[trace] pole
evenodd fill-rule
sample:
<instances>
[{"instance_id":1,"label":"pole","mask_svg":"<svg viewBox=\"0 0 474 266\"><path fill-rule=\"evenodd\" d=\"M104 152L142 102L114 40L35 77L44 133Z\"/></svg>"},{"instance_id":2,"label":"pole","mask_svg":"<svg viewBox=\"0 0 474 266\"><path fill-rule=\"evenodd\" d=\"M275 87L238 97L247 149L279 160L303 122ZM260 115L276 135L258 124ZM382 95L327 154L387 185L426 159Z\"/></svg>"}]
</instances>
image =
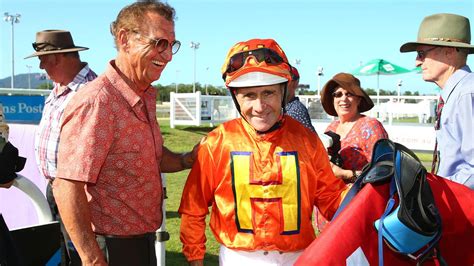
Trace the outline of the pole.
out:
<instances>
[{"instance_id":1,"label":"pole","mask_svg":"<svg viewBox=\"0 0 474 266\"><path fill-rule=\"evenodd\" d=\"M14 23L18 23L20 22L19 18L22 16L20 14L12 15L7 12L5 12L4 15L4 20L11 23L11 40L12 52L11 50L12 56L12 70L11 85L11 89L14 89L15 85L14 84L14 75L15 77L14 70Z\"/></svg>"},{"instance_id":2,"label":"pole","mask_svg":"<svg viewBox=\"0 0 474 266\"><path fill-rule=\"evenodd\" d=\"M193 93L195 93L196 77L196 48L194 48L194 69L193 74L194 72L193 77Z\"/></svg>"},{"instance_id":3,"label":"pole","mask_svg":"<svg viewBox=\"0 0 474 266\"><path fill-rule=\"evenodd\" d=\"M206 82L205 89L205 91L206 95L210 95L208 93L208 82ZM209 67L206 67L206 79L208 79L207 76L208 78L208 73Z\"/></svg>"},{"instance_id":4,"label":"pole","mask_svg":"<svg viewBox=\"0 0 474 266\"><path fill-rule=\"evenodd\" d=\"M195 93L196 87L195 89L196 81L196 51L199 47L200 43L198 42L194 42L192 41L190 45L191 48L195 50L193 52L194 62L194 70L193 88L193 93Z\"/></svg>"},{"instance_id":5,"label":"pole","mask_svg":"<svg viewBox=\"0 0 474 266\"><path fill-rule=\"evenodd\" d=\"M32 66L28 65L25 66L28 68L28 89L31 89L31 80L30 76L31 74L31 70Z\"/></svg>"},{"instance_id":6,"label":"pole","mask_svg":"<svg viewBox=\"0 0 474 266\"><path fill-rule=\"evenodd\" d=\"M380 106L380 95L379 80L379 72L377 72L377 110L379 110Z\"/></svg>"},{"instance_id":7,"label":"pole","mask_svg":"<svg viewBox=\"0 0 474 266\"><path fill-rule=\"evenodd\" d=\"M318 75L317 78L317 82L316 95L319 95L320 85L320 75Z\"/></svg>"},{"instance_id":8,"label":"pole","mask_svg":"<svg viewBox=\"0 0 474 266\"><path fill-rule=\"evenodd\" d=\"M14 19L12 19L11 22L11 36L12 56L11 54L12 60L12 72L11 85L11 89L13 89L15 88L14 81L15 74L14 73Z\"/></svg>"},{"instance_id":9,"label":"pole","mask_svg":"<svg viewBox=\"0 0 474 266\"><path fill-rule=\"evenodd\" d=\"M176 70L176 79L175 88L175 92L178 93L178 76L179 70Z\"/></svg>"},{"instance_id":10,"label":"pole","mask_svg":"<svg viewBox=\"0 0 474 266\"><path fill-rule=\"evenodd\" d=\"M321 89L320 82L321 76L325 75L323 73L323 67L319 66L317 69L317 74L318 82L316 91L316 95L319 95L319 93Z\"/></svg>"}]
</instances>

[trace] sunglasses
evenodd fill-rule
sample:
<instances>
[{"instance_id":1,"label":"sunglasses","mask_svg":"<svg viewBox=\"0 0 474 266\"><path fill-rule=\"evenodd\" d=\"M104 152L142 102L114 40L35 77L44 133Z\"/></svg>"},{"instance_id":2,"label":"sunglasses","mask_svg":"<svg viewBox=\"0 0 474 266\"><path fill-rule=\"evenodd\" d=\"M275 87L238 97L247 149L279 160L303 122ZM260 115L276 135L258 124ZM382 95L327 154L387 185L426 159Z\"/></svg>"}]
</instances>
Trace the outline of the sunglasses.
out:
<instances>
[{"instance_id":1,"label":"sunglasses","mask_svg":"<svg viewBox=\"0 0 474 266\"><path fill-rule=\"evenodd\" d=\"M259 63L264 62L268 64L277 65L283 63L287 63L278 53L271 49L265 48L260 48L258 49L241 52L234 55L230 59L227 68L226 73L231 73L239 69L244 65L247 58L251 56L255 58Z\"/></svg>"},{"instance_id":2,"label":"sunglasses","mask_svg":"<svg viewBox=\"0 0 474 266\"><path fill-rule=\"evenodd\" d=\"M422 50L416 51L417 53L417 58L421 60L423 60L426 56L428 52L433 50L437 48L440 48L436 46L433 47L426 50Z\"/></svg>"},{"instance_id":3,"label":"sunglasses","mask_svg":"<svg viewBox=\"0 0 474 266\"><path fill-rule=\"evenodd\" d=\"M332 95L335 98L341 98L344 94L347 97L352 97L357 96L349 92L345 93L344 93L340 91L337 92L333 92Z\"/></svg>"},{"instance_id":4,"label":"sunglasses","mask_svg":"<svg viewBox=\"0 0 474 266\"><path fill-rule=\"evenodd\" d=\"M163 38L156 39L152 38L149 37L139 33L139 32L132 30L132 32L144 38L149 40L151 45L160 53L161 53L166 50L169 46L171 46L172 54L176 54L180 48L181 44L180 41L176 40L172 42L171 41L171 45L168 40Z\"/></svg>"},{"instance_id":5,"label":"sunglasses","mask_svg":"<svg viewBox=\"0 0 474 266\"><path fill-rule=\"evenodd\" d=\"M40 52L38 51L43 51L60 50L64 48L60 47L59 47L53 44L47 42L43 42L37 43L39 42L33 42L32 45L35 51ZM46 48L46 47L52 47L47 49Z\"/></svg>"}]
</instances>

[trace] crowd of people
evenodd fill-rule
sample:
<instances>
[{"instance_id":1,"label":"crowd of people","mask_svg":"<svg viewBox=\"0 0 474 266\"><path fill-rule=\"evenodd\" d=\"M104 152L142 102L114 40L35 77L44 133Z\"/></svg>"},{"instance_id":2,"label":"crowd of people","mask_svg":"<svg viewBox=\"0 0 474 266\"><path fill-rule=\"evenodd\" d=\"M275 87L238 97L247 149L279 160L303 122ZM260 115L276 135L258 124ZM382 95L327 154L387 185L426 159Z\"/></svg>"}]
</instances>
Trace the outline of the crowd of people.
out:
<instances>
[{"instance_id":1,"label":"crowd of people","mask_svg":"<svg viewBox=\"0 0 474 266\"><path fill-rule=\"evenodd\" d=\"M165 147L156 116L156 89L150 84L159 79L163 70L180 48L174 29L175 11L168 3L157 1L139 1L123 8L109 27L117 50L116 57L108 63L105 72L98 76L80 59L79 52L89 48L75 45L71 32L63 30L45 30L37 33L32 57L38 57L41 69L45 70L54 82L54 87L45 103L35 142L36 160L41 173L48 181L47 198L53 213L62 226L62 258L67 265L156 265L155 249L156 231L163 222L162 211L163 192L161 174L191 169L183 190L179 213L181 218L180 237L183 244L183 254L191 265L204 265L206 217L211 207L210 228L220 245L219 260L221 265L292 265L316 237L312 222L314 206L324 219L330 220L347 192L371 159L373 146L376 140L390 138L382 124L376 119L365 115L374 105L357 78L348 73L338 73L325 84L321 92L321 104L327 114L336 118L323 133L336 133L340 139L339 161L331 160L312 124L308 111L295 94L300 76L278 43L272 39L254 39L238 42L231 47L224 61L221 73L240 117L219 125L189 152L175 153ZM474 75L466 64L467 57L474 49L470 42L470 24L467 18L452 14L435 14L424 19L420 26L417 41L401 45L400 52L417 51L416 65L421 67L424 80L438 85L442 89L436 120L437 143L433 159L434 173L474 189ZM18 152L3 154L15 148L7 143L0 156L0 186L9 188L15 175L11 165L17 162Z\"/></svg>"}]
</instances>

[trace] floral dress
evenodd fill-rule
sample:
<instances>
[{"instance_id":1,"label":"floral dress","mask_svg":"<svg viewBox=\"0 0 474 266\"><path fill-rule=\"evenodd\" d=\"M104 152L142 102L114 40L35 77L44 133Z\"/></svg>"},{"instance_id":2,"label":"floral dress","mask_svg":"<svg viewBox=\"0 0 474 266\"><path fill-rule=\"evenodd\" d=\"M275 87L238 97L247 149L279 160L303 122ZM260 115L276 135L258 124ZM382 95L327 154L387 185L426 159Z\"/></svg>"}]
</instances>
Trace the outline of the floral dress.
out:
<instances>
[{"instance_id":1,"label":"floral dress","mask_svg":"<svg viewBox=\"0 0 474 266\"><path fill-rule=\"evenodd\" d=\"M345 137L341 139L341 149L339 153L342 159L342 168L344 169L357 171L362 169L371 159L374 144L378 139L388 138L388 135L383 126L377 119L365 116L358 119L349 132ZM328 222L318 211L315 211L315 225L318 230L322 231ZM325 132L331 131L335 132L340 122L339 120L334 121L327 127Z\"/></svg>"},{"instance_id":2,"label":"floral dress","mask_svg":"<svg viewBox=\"0 0 474 266\"><path fill-rule=\"evenodd\" d=\"M371 159L373 147L376 141L384 138L388 138L388 135L383 126L377 119L365 116L363 116L357 120L350 131L345 137L341 139L341 149L339 153L342 158L342 168L349 170L361 170ZM327 128L325 132L331 131L335 132L340 122L339 119L331 123Z\"/></svg>"}]
</instances>

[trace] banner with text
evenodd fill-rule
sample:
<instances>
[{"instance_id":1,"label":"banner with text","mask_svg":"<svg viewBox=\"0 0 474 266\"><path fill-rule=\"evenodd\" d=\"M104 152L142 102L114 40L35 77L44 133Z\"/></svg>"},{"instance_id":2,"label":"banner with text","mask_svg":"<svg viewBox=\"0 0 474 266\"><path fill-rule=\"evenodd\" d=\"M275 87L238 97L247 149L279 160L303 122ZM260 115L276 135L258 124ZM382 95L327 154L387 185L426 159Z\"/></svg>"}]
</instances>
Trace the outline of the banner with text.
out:
<instances>
[{"instance_id":1,"label":"banner with text","mask_svg":"<svg viewBox=\"0 0 474 266\"><path fill-rule=\"evenodd\" d=\"M45 100L45 96L8 96L2 95L0 98L0 102L3 106L3 112L5 119L7 123L25 123L38 124L41 118L44 104Z\"/></svg>"}]
</instances>

